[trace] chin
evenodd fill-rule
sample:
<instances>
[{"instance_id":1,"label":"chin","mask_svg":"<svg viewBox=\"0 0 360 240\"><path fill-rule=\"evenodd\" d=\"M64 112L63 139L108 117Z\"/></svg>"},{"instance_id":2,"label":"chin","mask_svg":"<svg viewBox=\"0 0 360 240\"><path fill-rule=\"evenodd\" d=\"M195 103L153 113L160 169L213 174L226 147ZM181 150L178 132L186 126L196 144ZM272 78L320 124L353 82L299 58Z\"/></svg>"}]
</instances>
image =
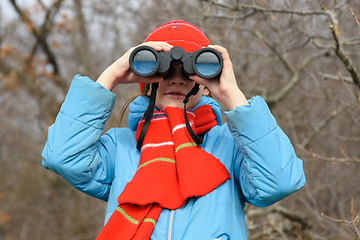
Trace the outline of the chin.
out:
<instances>
[{"instance_id":1,"label":"chin","mask_svg":"<svg viewBox=\"0 0 360 240\"><path fill-rule=\"evenodd\" d=\"M169 103L161 104L162 103L156 104L156 105L158 109L163 109L165 107L174 107L182 109L184 109L184 104L182 100L180 101L173 102L175 101L173 101Z\"/></svg>"},{"instance_id":2,"label":"chin","mask_svg":"<svg viewBox=\"0 0 360 240\"><path fill-rule=\"evenodd\" d=\"M184 105L182 104L170 104L166 106L170 107L174 107L182 109L184 109Z\"/></svg>"}]
</instances>

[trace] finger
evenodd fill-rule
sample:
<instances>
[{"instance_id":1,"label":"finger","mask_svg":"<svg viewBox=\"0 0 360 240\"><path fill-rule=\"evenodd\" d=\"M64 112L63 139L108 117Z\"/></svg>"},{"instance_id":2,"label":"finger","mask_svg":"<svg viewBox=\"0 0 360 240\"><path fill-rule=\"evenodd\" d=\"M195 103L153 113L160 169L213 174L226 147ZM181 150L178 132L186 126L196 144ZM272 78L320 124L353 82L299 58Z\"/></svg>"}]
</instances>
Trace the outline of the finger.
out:
<instances>
[{"instance_id":1,"label":"finger","mask_svg":"<svg viewBox=\"0 0 360 240\"><path fill-rule=\"evenodd\" d=\"M149 46L153 48L157 51L170 51L173 47L173 46L166 42L155 42L149 41L151 42L145 42L139 45L140 46Z\"/></svg>"},{"instance_id":2,"label":"finger","mask_svg":"<svg viewBox=\"0 0 360 240\"><path fill-rule=\"evenodd\" d=\"M207 87L208 87L208 80L205 79L200 77L201 76L196 75L193 75L189 76L190 79L201 85L203 85Z\"/></svg>"},{"instance_id":3,"label":"finger","mask_svg":"<svg viewBox=\"0 0 360 240\"><path fill-rule=\"evenodd\" d=\"M152 76L148 77L141 77L136 75L135 73L131 72L132 78L131 76L132 80L133 78L132 83L147 83L149 84L157 82L161 82L163 81L163 77L159 75L156 74Z\"/></svg>"},{"instance_id":4,"label":"finger","mask_svg":"<svg viewBox=\"0 0 360 240\"><path fill-rule=\"evenodd\" d=\"M148 83L162 82L164 80L162 76L156 74L152 76L151 76L148 81Z\"/></svg>"},{"instance_id":5,"label":"finger","mask_svg":"<svg viewBox=\"0 0 360 240\"><path fill-rule=\"evenodd\" d=\"M223 47L219 45L209 45L208 47L216 49L221 55L223 59L224 67L231 67L232 65L229 54L226 48Z\"/></svg>"}]
</instances>

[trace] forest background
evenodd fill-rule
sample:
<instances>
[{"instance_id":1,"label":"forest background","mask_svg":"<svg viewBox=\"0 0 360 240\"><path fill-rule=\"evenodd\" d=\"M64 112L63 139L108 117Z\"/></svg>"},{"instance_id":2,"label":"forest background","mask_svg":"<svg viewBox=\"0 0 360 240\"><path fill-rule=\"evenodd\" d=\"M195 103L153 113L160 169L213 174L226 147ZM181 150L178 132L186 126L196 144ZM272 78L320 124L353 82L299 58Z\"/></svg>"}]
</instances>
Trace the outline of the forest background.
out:
<instances>
[{"instance_id":1,"label":"forest background","mask_svg":"<svg viewBox=\"0 0 360 240\"><path fill-rule=\"evenodd\" d=\"M246 217L249 239L360 239L358 228L360 205L360 71L360 2L356 0L136 0L129 1L120 0L0 0L0 239L10 240L57 239L85 240L95 239L103 224L106 203L87 196L74 189L59 176L43 168L41 153L46 140L47 129L54 121L74 75L81 74L96 80L102 71L131 47L141 43L152 29L170 20L183 19L199 26L214 44L218 44L227 48L232 59L239 86L248 98L259 95L265 98L279 125L290 138L298 155L303 161L307 182L303 189L272 206L262 209L251 206L246 206ZM138 85L116 86L117 101L112 115L106 125L107 130L113 126L121 107L130 96L138 93Z\"/></svg>"}]
</instances>

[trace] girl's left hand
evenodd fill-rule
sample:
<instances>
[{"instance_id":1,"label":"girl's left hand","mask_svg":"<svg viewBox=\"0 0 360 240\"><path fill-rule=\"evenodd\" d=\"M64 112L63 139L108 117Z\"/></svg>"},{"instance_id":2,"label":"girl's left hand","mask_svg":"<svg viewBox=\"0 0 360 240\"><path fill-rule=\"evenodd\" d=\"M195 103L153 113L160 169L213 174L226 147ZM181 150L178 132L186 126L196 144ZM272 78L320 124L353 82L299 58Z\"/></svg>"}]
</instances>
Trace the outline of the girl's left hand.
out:
<instances>
[{"instance_id":1,"label":"girl's left hand","mask_svg":"<svg viewBox=\"0 0 360 240\"><path fill-rule=\"evenodd\" d=\"M222 55L223 61L223 67L221 75L219 79L204 79L198 76L199 75L194 75L190 76L190 79L198 83L207 87L214 96L216 98L224 104L229 110L234 110L237 106L248 105L246 98L242 92L238 87L233 69L233 66L226 48L216 45L210 45L207 47L211 47L215 49Z\"/></svg>"}]
</instances>

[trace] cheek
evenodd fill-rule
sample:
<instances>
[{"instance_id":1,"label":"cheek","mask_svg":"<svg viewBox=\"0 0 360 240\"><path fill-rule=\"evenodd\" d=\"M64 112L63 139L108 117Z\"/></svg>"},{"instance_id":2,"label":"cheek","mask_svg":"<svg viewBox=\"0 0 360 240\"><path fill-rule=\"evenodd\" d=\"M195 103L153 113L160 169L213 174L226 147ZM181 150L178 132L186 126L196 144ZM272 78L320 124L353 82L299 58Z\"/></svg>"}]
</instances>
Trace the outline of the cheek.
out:
<instances>
[{"instance_id":1,"label":"cheek","mask_svg":"<svg viewBox=\"0 0 360 240\"><path fill-rule=\"evenodd\" d=\"M200 100L203 95L203 89L200 89L198 93L194 96L191 96L189 100L189 104L187 106L188 109L191 109L195 107Z\"/></svg>"},{"instance_id":2,"label":"cheek","mask_svg":"<svg viewBox=\"0 0 360 240\"><path fill-rule=\"evenodd\" d=\"M161 97L159 96L157 96L155 102L156 107L160 110L161 110L164 106L165 108L164 103Z\"/></svg>"},{"instance_id":3,"label":"cheek","mask_svg":"<svg viewBox=\"0 0 360 240\"><path fill-rule=\"evenodd\" d=\"M202 85L201 84L199 91L196 95L195 97L198 99L199 102L201 98L205 93L204 90L204 86Z\"/></svg>"}]
</instances>

